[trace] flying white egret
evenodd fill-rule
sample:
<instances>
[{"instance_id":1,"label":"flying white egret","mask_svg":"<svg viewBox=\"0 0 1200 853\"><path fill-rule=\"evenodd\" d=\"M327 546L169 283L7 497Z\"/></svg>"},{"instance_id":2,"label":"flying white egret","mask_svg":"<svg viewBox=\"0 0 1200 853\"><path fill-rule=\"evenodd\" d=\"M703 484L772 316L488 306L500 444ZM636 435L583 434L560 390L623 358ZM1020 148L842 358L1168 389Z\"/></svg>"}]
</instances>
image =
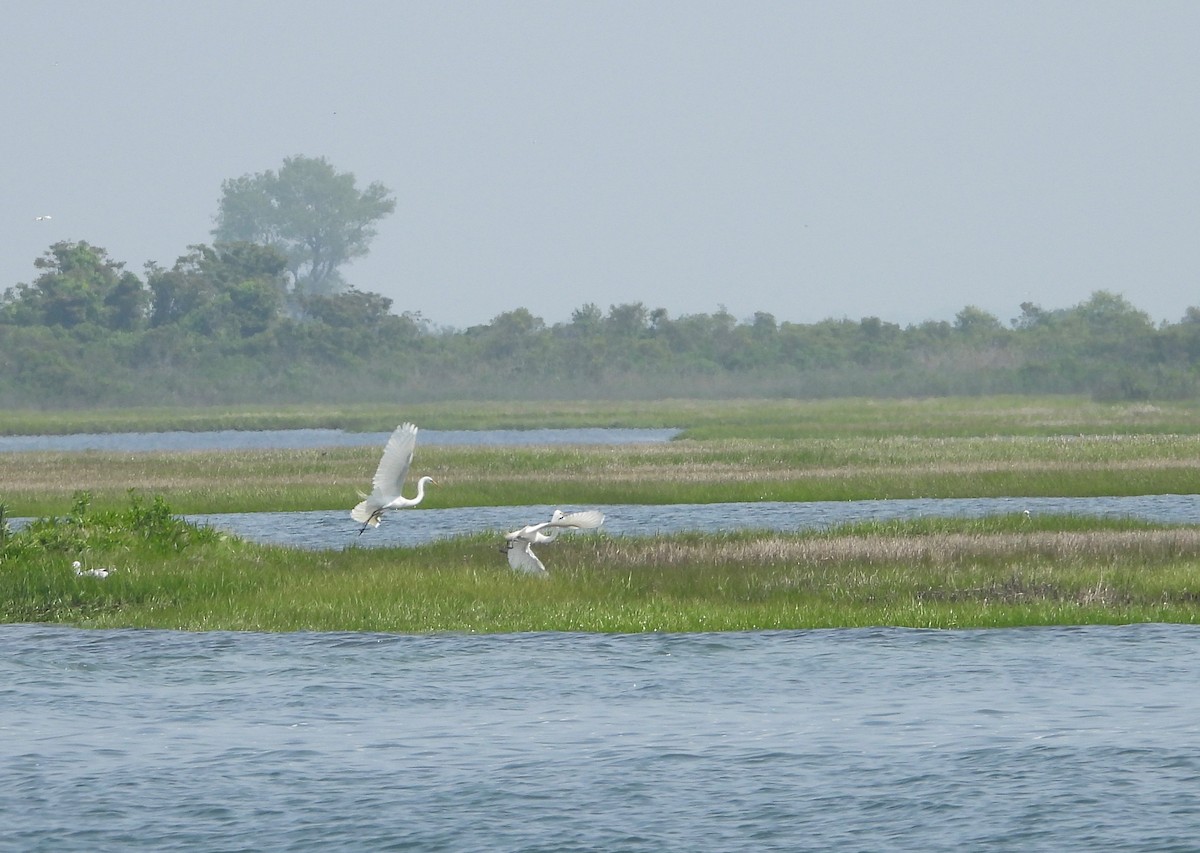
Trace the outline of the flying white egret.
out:
<instances>
[{"instance_id":1,"label":"flying white egret","mask_svg":"<svg viewBox=\"0 0 1200 853\"><path fill-rule=\"evenodd\" d=\"M570 529L595 529L600 527L605 518L604 514L596 510L590 510L566 513L556 508L552 514L550 521L529 525L505 535L508 561L512 568L526 573L543 575L547 574L544 565L532 550L532 545L553 542L562 531Z\"/></svg>"},{"instance_id":2,"label":"flying white egret","mask_svg":"<svg viewBox=\"0 0 1200 853\"><path fill-rule=\"evenodd\" d=\"M85 576L98 578L102 579L107 577L111 574L113 570L109 568L103 568L83 569L80 561L77 560L72 563L74 571L77 576Z\"/></svg>"},{"instance_id":3,"label":"flying white egret","mask_svg":"<svg viewBox=\"0 0 1200 853\"><path fill-rule=\"evenodd\" d=\"M49 215L39 215L34 217L34 221L38 221L51 220L53 216Z\"/></svg>"},{"instance_id":4,"label":"flying white egret","mask_svg":"<svg viewBox=\"0 0 1200 853\"><path fill-rule=\"evenodd\" d=\"M369 496L360 494L363 499L351 512L352 519L363 524L359 532L360 536L368 526L377 527L385 511L413 507L423 502L426 483L437 483L431 476L422 476L417 483L417 494L413 499L404 498L401 493L404 482L412 462L418 429L415 425L406 422L397 427L388 440L373 479L373 490Z\"/></svg>"}]
</instances>

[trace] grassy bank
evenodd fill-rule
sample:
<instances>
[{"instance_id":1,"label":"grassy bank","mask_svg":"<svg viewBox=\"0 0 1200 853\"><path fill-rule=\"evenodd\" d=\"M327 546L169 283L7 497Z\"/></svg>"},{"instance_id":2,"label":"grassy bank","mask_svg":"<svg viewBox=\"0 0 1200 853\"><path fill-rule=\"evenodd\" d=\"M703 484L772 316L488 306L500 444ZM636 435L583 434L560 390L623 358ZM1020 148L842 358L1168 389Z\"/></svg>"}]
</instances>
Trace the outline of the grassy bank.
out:
<instances>
[{"instance_id":1,"label":"grassy bank","mask_svg":"<svg viewBox=\"0 0 1200 853\"><path fill-rule=\"evenodd\" d=\"M681 428L690 439L730 438L785 439L845 437L936 436L1163 434L1200 435L1200 405L1178 401L1150 403L1103 403L1072 396L992 396L907 399L670 399L655 401L560 401L450 402L346 407L317 404L302 406L171 407L70 410L7 410L0 415L0 435L25 435L183 430L329 428L364 432L389 431L402 419L430 429L473 429L594 427Z\"/></svg>"},{"instance_id":2,"label":"grassy bank","mask_svg":"<svg viewBox=\"0 0 1200 853\"><path fill-rule=\"evenodd\" d=\"M498 404L452 403L346 411L328 407L240 409L162 409L73 412L5 412L0 419L0 431L9 433L180 429L325 427L386 431L405 418L431 429L569 426L678 427L683 437L667 444L617 447L418 447L414 471L433 475L441 484L426 501L429 507L557 503L570 504L844 500L921 497L1126 495L1194 492L1200 476L1200 406L1103 404L1076 398L989 397L924 400L670 400L652 403L571 402ZM120 508L131 488L162 497L180 513L322 510L350 507L369 484L381 447L303 450L160 452L25 452L0 454L0 499L14 516L61 514L77 490L90 492L95 507Z\"/></svg>"},{"instance_id":3,"label":"grassy bank","mask_svg":"<svg viewBox=\"0 0 1200 853\"><path fill-rule=\"evenodd\" d=\"M121 512L93 511L79 503L71 516L40 521L27 531L6 536L0 572L0 621L60 622L90 627L132 627L201 630L444 632L580 631L617 632L782 629L883 625L941 628L1142 622L1195 622L1200 615L1200 527L1171 527L1073 518L945 520L864 524L819 533L686 535L641 539L588 535L543 546L554 567L548 579L521 575L508 570L496 536L464 537L419 548L304 552L249 543L177 522L163 503L136 502ZM87 567L112 566L109 578L76 577L70 566L78 558Z\"/></svg>"},{"instance_id":4,"label":"grassy bank","mask_svg":"<svg viewBox=\"0 0 1200 853\"><path fill-rule=\"evenodd\" d=\"M435 476L439 484L427 497L425 507L545 504L687 503L840 500L925 497L1076 496L1193 493L1200 482L1200 435L1112 435L1104 436L893 437L877 438L684 440L654 445L611 447L418 447L413 472ZM63 513L77 490L90 492L95 507L123 507L130 489L162 497L180 513L327 510L353 507L359 490L368 490L381 448L367 447L286 451L184 452L37 452L0 454L0 499L15 517Z\"/></svg>"},{"instance_id":5,"label":"grassy bank","mask_svg":"<svg viewBox=\"0 0 1200 853\"><path fill-rule=\"evenodd\" d=\"M496 537L466 537L419 548L304 552L258 545L188 527L175 514L350 508L369 484L381 447L222 452L0 453L0 502L9 516L44 517L17 535L0 530L0 621L52 621L90 626L249 630L474 631L687 631L882 625L960 627L1153 621L1192 622L1200 615L1200 530L1098 520L1001 518L861 526L820 533L613 538L603 533L554 542L548 580L516 575L507 568ZM685 436L665 444L612 447L418 447L413 472L438 478L425 506L796 501L929 497L1130 495L1195 492L1200 472L1200 406L1106 406L1078 399L970 398L928 401L670 401L648 404L568 403L505 406L462 404L339 412L331 409L4 413L5 432L306 427L389 430L402 418L430 428L581 426L681 427ZM70 563L78 558L85 566L113 565L109 578L76 577Z\"/></svg>"}]
</instances>

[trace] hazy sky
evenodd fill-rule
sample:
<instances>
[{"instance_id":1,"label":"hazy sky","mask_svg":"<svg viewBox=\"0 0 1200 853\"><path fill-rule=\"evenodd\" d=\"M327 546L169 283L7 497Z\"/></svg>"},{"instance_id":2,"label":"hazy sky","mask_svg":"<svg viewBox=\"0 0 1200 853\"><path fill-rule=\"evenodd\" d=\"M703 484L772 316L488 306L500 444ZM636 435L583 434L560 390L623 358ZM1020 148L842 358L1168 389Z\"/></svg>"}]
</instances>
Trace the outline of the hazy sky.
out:
<instances>
[{"instance_id":1,"label":"hazy sky","mask_svg":"<svg viewBox=\"0 0 1200 853\"><path fill-rule=\"evenodd\" d=\"M378 179L394 192L398 209L381 223L369 256L344 269L347 280L439 325L464 328L522 306L551 323L568 321L576 307L641 302L675 316L727 309L740 320L762 310L794 322L873 316L902 324L948 319L970 304L1010 321L1028 300L1049 309L1071 307L1101 288L1119 293L1157 320L1178 321L1200 298L1200 2L745 2L345 2L52 2L5 3L0 14L2 87L0 289L36 278L33 262L58 240L87 240L142 277L146 260L169 267L192 243L208 243L223 180L279 167L287 155L324 156L364 186Z\"/></svg>"}]
</instances>

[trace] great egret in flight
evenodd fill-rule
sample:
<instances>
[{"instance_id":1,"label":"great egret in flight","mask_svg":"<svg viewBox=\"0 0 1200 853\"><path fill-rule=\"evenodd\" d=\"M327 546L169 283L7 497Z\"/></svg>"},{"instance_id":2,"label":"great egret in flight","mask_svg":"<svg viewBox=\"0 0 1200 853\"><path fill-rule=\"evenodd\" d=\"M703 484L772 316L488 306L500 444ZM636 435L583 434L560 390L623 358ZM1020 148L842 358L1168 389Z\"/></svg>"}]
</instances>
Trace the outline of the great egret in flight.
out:
<instances>
[{"instance_id":1,"label":"great egret in flight","mask_svg":"<svg viewBox=\"0 0 1200 853\"><path fill-rule=\"evenodd\" d=\"M552 515L550 521L529 525L505 535L508 561L512 568L526 573L543 575L547 574L544 565L532 550L532 545L553 542L562 531L570 529L595 529L601 526L605 518L604 514L596 510L590 510L566 513L556 508Z\"/></svg>"},{"instance_id":2,"label":"great egret in flight","mask_svg":"<svg viewBox=\"0 0 1200 853\"><path fill-rule=\"evenodd\" d=\"M41 221L53 219L51 215L38 215L34 217L34 221Z\"/></svg>"},{"instance_id":3,"label":"great egret in flight","mask_svg":"<svg viewBox=\"0 0 1200 853\"><path fill-rule=\"evenodd\" d=\"M77 576L88 576L102 579L107 577L111 574L113 570L108 568L103 568L83 569L80 561L77 560L72 563L74 571Z\"/></svg>"},{"instance_id":4,"label":"great egret in flight","mask_svg":"<svg viewBox=\"0 0 1200 853\"><path fill-rule=\"evenodd\" d=\"M406 422L397 427L388 440L374 477L372 493L368 496L360 494L364 499L351 511L352 519L363 524L359 532L360 536L368 526L377 527L385 511L417 506L424 498L424 490L427 483L437 484L431 476L422 476L417 483L417 494L412 500L402 496L401 491L412 461L418 429L415 425Z\"/></svg>"}]
</instances>

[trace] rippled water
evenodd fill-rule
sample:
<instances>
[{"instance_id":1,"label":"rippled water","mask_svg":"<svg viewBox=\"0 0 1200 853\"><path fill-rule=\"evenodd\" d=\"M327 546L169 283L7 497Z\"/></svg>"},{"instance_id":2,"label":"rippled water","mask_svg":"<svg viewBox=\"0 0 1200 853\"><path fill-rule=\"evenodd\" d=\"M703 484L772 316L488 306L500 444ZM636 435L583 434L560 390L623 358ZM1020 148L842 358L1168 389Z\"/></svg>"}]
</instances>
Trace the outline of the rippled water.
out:
<instances>
[{"instance_id":1,"label":"rippled water","mask_svg":"<svg viewBox=\"0 0 1200 853\"><path fill-rule=\"evenodd\" d=\"M288 430L232 430L58 435L0 436L0 452L107 450L135 452L142 451L277 449L303 449L340 446L383 446L389 437L389 432L363 433L329 429L292 429ZM600 445L666 441L678 434L678 429L570 428L566 429L492 430L420 430L421 445L536 445L583 444Z\"/></svg>"},{"instance_id":2,"label":"rippled water","mask_svg":"<svg viewBox=\"0 0 1200 853\"><path fill-rule=\"evenodd\" d=\"M654 851L797 850L1192 851L1200 824L1200 628L1174 625L934 632L896 629L618 636L558 634L414 637L359 634L252 634L77 630L53 626L2 625L0 660L0 851L324 851L356 850ZM1200 516L1200 495L1125 498L923 500L604 507L609 535L644 535L690 529L802 529L871 518L1051 511L1194 523ZM548 516L551 506L404 511L360 538L346 511L192 517L253 539L309 548L411 544L462 533L509 529Z\"/></svg>"},{"instance_id":3,"label":"rippled water","mask_svg":"<svg viewBox=\"0 0 1200 853\"><path fill-rule=\"evenodd\" d=\"M208 634L0 625L0 849L21 851L168 850L676 851L729 850L1195 850L1200 816L1200 628L1161 625L942 632L892 629L627 636L555 634L417 637L353 634Z\"/></svg>"},{"instance_id":4,"label":"rippled water","mask_svg":"<svg viewBox=\"0 0 1200 853\"><path fill-rule=\"evenodd\" d=\"M603 531L611 535L652 535L694 530L729 531L752 529L788 531L818 529L841 523L923 517L974 517L1010 513L1069 514L1113 518L1130 517L1166 523L1197 523L1200 519L1200 495L1151 495L1147 496L1072 498L980 498L647 505L599 505L606 515ZM549 518L553 506L508 506L443 509L411 509L388 515L377 529L358 535L359 526L349 518L349 510L195 515L188 519L255 541L316 550L355 547L413 546L457 535L511 530Z\"/></svg>"}]
</instances>

